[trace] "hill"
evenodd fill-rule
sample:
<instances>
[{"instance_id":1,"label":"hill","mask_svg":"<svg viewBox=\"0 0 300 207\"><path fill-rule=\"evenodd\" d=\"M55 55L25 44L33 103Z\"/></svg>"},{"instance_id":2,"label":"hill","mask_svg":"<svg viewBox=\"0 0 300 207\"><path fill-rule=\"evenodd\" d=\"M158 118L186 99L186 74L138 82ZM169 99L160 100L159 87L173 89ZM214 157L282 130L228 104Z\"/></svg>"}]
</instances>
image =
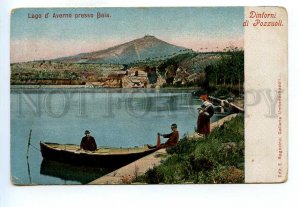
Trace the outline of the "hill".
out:
<instances>
[{"instance_id":1,"label":"hill","mask_svg":"<svg viewBox=\"0 0 300 207\"><path fill-rule=\"evenodd\" d=\"M166 42L157 38L154 36L147 35L143 37L118 45L102 50L87 53L83 53L73 56L59 58L52 60L55 61L65 62L72 63L96 63L119 64L129 64L138 61L147 61L157 59L165 59L173 55L180 53L184 53L191 50L186 48L177 46Z\"/></svg>"}]
</instances>

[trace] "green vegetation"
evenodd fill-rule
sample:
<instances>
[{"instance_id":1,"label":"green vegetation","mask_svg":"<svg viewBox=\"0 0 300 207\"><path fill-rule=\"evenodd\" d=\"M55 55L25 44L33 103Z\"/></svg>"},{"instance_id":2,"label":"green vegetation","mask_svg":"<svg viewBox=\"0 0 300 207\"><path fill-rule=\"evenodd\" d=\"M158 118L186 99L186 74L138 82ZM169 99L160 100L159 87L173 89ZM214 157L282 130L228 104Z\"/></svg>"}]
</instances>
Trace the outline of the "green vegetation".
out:
<instances>
[{"instance_id":1,"label":"green vegetation","mask_svg":"<svg viewBox=\"0 0 300 207\"><path fill-rule=\"evenodd\" d=\"M200 95L204 93L207 93L215 97L234 97L236 96L240 97L243 93L244 87L243 89L244 81L244 51L236 48L231 48L224 52L219 54L219 59L213 63L207 65L204 69L205 76L205 80L199 81L193 84L201 87L199 90L194 92L195 95Z\"/></svg>"},{"instance_id":2,"label":"green vegetation","mask_svg":"<svg viewBox=\"0 0 300 207\"><path fill-rule=\"evenodd\" d=\"M238 115L238 116L216 129L204 139L194 140L190 140L186 137L179 141L178 145L175 147L167 150L169 156L162 164L147 171L145 175L140 176L136 178L136 182L157 183L244 183L244 119L243 115Z\"/></svg>"},{"instance_id":3,"label":"green vegetation","mask_svg":"<svg viewBox=\"0 0 300 207\"><path fill-rule=\"evenodd\" d=\"M202 86L210 91L214 91L218 89L223 89L223 94L225 89L234 93L240 92L243 88L244 78L244 51L235 48L229 50L225 53L221 54L220 60L215 64L210 65L205 68L206 80Z\"/></svg>"},{"instance_id":4,"label":"green vegetation","mask_svg":"<svg viewBox=\"0 0 300 207\"><path fill-rule=\"evenodd\" d=\"M214 68L207 68L206 71L207 77L211 83L215 85L222 84L226 85L227 84L239 84L244 81L244 50L232 49L227 52L226 55L222 55L221 60L217 63L219 64L214 65Z\"/></svg>"}]
</instances>

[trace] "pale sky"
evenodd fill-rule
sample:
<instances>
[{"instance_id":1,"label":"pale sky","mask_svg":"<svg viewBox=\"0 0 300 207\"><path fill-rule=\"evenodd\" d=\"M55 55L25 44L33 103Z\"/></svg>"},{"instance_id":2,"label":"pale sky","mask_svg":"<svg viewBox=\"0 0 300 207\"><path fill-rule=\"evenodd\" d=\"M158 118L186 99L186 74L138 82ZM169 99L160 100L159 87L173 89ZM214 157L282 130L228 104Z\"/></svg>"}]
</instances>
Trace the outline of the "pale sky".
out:
<instances>
[{"instance_id":1,"label":"pale sky","mask_svg":"<svg viewBox=\"0 0 300 207\"><path fill-rule=\"evenodd\" d=\"M207 48L207 51L216 50L221 50L226 47L231 46L243 47L243 38L244 30L242 25L244 16L244 11L243 7L233 7L229 8L223 7L218 8L214 7L209 8L97 8L85 8L71 9L67 8L57 9L18 9L13 11L11 17L11 62L19 62L43 59L48 59L104 49L115 45L133 40L142 37L146 34L153 35L160 39L173 44L193 49L197 51L201 48ZM93 14L95 18L89 18L75 19L75 14ZM72 18L63 18L59 19L53 18L53 13L58 14L71 14ZM97 12L104 13L108 13L111 17L96 19ZM43 18L39 19L27 18L33 14L41 14ZM44 18L45 13L49 13L49 18Z\"/></svg>"}]
</instances>

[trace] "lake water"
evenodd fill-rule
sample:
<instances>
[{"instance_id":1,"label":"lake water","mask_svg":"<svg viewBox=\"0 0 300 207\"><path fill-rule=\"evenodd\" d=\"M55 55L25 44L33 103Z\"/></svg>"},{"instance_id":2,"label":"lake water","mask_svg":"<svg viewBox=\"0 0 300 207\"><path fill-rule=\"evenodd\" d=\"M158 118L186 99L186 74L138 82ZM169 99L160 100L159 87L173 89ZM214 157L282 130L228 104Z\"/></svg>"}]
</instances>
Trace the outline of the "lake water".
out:
<instances>
[{"instance_id":1,"label":"lake water","mask_svg":"<svg viewBox=\"0 0 300 207\"><path fill-rule=\"evenodd\" d=\"M89 182L114 169L83 168L52 162L44 161L39 150L39 141L55 142L63 144L68 143L79 144L85 130L89 130L96 140L98 146L125 147L141 146L148 143L155 144L157 132L170 133L170 124L177 123L181 139L184 133L195 131L197 118L197 108L201 103L199 99L192 96L190 90L166 89L157 90L153 89L88 89L82 88L78 89L11 89L11 174L13 182L19 184L81 184ZM35 147L30 147L28 162L26 158L27 146L30 128L32 129L31 144ZM218 118L214 116L210 121L214 121Z\"/></svg>"}]
</instances>

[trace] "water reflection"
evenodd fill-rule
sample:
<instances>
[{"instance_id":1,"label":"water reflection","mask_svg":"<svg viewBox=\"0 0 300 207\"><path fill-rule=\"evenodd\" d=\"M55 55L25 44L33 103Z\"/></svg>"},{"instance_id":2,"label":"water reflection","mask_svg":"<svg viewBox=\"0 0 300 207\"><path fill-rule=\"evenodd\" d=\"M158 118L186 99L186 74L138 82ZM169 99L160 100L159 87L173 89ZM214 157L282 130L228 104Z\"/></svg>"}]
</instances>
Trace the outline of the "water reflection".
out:
<instances>
[{"instance_id":1,"label":"water reflection","mask_svg":"<svg viewBox=\"0 0 300 207\"><path fill-rule=\"evenodd\" d=\"M48 176L59 178L64 181L76 181L80 183L81 184L86 184L106 174L115 170L117 168L101 168L97 167L79 166L63 163L58 162L50 160L43 159L40 166L40 174Z\"/></svg>"}]
</instances>

